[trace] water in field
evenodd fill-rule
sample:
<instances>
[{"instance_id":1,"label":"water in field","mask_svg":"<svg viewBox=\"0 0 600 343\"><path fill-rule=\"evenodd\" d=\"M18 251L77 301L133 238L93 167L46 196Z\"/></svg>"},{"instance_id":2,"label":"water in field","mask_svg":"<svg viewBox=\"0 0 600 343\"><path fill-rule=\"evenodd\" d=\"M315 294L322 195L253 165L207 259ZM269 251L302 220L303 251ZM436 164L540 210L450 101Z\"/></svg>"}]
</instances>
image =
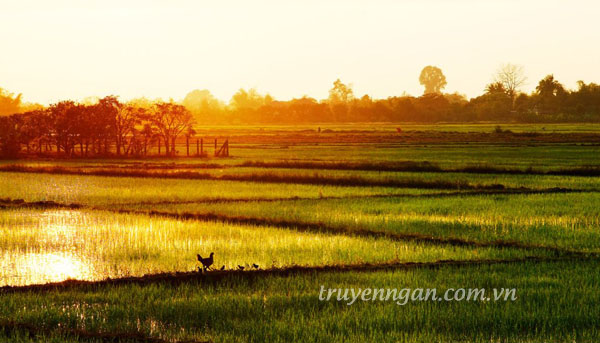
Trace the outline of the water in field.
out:
<instances>
[{"instance_id":1,"label":"water in field","mask_svg":"<svg viewBox=\"0 0 600 343\"><path fill-rule=\"evenodd\" d=\"M29 253L17 254L5 252L0 263L2 283L7 285L37 284L62 281L69 279L85 279L90 280L102 277L95 272L91 263L84 257L73 254L61 252L51 253Z\"/></svg>"},{"instance_id":2,"label":"water in field","mask_svg":"<svg viewBox=\"0 0 600 343\"><path fill-rule=\"evenodd\" d=\"M32 217L28 218L15 212L8 216L8 222L4 222L0 229L2 233L1 242L4 249L0 255L0 285L16 285L44 283L62 281L68 279L84 279L91 280L101 278L101 274L96 271L90 257L78 251L77 247L85 243L77 232L79 215L72 211L51 211L37 212L27 211Z\"/></svg>"},{"instance_id":3,"label":"water in field","mask_svg":"<svg viewBox=\"0 0 600 343\"><path fill-rule=\"evenodd\" d=\"M480 249L434 245L405 241L394 241L381 238L360 237L344 234L326 234L263 226L234 225L226 223L154 217L141 214L118 214L106 211L52 210L21 209L0 211L0 286L36 284L72 279L93 280L167 272L196 271L198 266L197 253L208 256L211 251L215 253L214 264L215 268L236 269L241 265L251 270L253 264L259 265L262 269L295 265L330 265L386 262L391 261L408 262L432 261L444 259L502 258L520 256L521 252L513 250Z\"/></svg>"},{"instance_id":4,"label":"water in field","mask_svg":"<svg viewBox=\"0 0 600 343\"><path fill-rule=\"evenodd\" d=\"M216 252L215 264L225 265L227 269L235 269L238 265L257 264L266 267L296 264L327 264L345 262L356 262L362 259L380 261L393 259L397 244L380 240L366 240L338 235L317 235L273 228L235 226L222 223L211 223L160 218L141 215L128 215L97 211L45 210L20 209L11 211L0 211L0 285L23 285L62 281L67 279L94 280L162 272L191 271L197 269L196 253L207 254ZM422 252L423 247L410 247L408 251ZM362 257L360 251L376 251ZM377 252L376 246L384 247L386 252Z\"/></svg>"}]
</instances>

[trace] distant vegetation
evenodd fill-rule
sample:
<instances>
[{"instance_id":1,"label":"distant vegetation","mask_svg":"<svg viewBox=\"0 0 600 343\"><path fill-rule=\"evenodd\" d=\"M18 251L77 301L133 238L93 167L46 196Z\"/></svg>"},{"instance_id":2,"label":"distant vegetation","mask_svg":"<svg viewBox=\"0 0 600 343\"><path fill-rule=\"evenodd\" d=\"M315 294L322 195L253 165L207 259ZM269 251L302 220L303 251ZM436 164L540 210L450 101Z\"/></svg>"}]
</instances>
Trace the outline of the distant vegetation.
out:
<instances>
[{"instance_id":1,"label":"distant vegetation","mask_svg":"<svg viewBox=\"0 0 600 343\"><path fill-rule=\"evenodd\" d=\"M534 92L529 95L518 90L526 80L522 68L508 63L499 69L492 83L487 86L483 95L468 100L462 95L441 93L447 83L441 69L433 66L425 66L418 81L425 87L424 95L417 97L406 95L389 97L385 99L373 99L367 95L356 97L351 86L336 79L327 99L319 101L306 96L286 101L276 100L268 94L263 95L252 89L248 90L240 89L227 105L211 95L208 90L193 90L180 103L137 99L124 103L114 96L77 103L73 101L63 101L47 106L22 103L21 94L15 95L0 88L0 157L16 157L24 147L28 153L54 152L68 156L82 156L125 155L146 156L149 146L157 146L160 153L170 156L175 154L175 142L178 137L194 135L193 125L198 124L285 124L375 122L479 122L483 121L504 122L600 122L600 85L578 81L578 90L568 90L550 74L540 81Z\"/></svg>"},{"instance_id":2,"label":"distant vegetation","mask_svg":"<svg viewBox=\"0 0 600 343\"><path fill-rule=\"evenodd\" d=\"M463 95L458 93L449 94L442 92L447 82L440 68L432 66L425 67L420 76L419 81L425 88L423 96L402 95L398 96L391 96L386 99L374 99L367 95L361 97L355 96L351 86L338 80L334 82L328 98L320 101L306 96L285 101L274 100L269 94L262 95L253 89L247 90L241 89L234 95L228 104L221 102L212 96L208 90L196 90L189 93L181 103L193 113L198 123L242 124L247 123L276 124L310 123L377 122L475 122L482 121L531 123L536 122L600 122L600 84L578 81L578 90L568 90L550 74L539 82L535 91L530 94L523 93L519 89L526 80L522 67L508 64L501 67L494 77L494 81L486 86L484 94L469 100Z\"/></svg>"},{"instance_id":3,"label":"distant vegetation","mask_svg":"<svg viewBox=\"0 0 600 343\"><path fill-rule=\"evenodd\" d=\"M127 104L121 103L115 96L108 96L91 105L76 103L72 101L63 101L45 108L0 118L0 157L17 157L24 145L28 153L43 153L55 151L57 155L74 156L77 150L78 156L105 156L114 154L118 156L122 154L140 156L146 155L148 147L153 144L158 145L159 155L161 150L161 141L165 155L170 156L175 154L175 141L180 136L193 134L193 116L184 106L170 102L157 102L147 106L131 103Z\"/></svg>"}]
</instances>

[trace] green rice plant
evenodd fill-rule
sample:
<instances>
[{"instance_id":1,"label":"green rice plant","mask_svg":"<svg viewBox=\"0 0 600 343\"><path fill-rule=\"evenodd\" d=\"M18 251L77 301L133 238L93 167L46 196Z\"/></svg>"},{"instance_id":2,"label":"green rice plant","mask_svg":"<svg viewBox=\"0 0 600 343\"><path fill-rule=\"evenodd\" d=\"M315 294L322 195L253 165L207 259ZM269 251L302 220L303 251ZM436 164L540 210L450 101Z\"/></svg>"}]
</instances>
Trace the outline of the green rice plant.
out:
<instances>
[{"instance_id":1,"label":"green rice plant","mask_svg":"<svg viewBox=\"0 0 600 343\"><path fill-rule=\"evenodd\" d=\"M342 234L309 233L277 228L235 225L219 222L188 221L131 214L120 214L96 211L13 209L0 211L0 284L25 284L64 280L68 278L93 280L161 272L194 271L199 264L196 258L197 252L207 258L210 252L215 252L215 268L237 269L238 264L250 269L253 263L263 268L297 265L309 266L398 261L434 261L444 259L464 260L469 259L512 258L538 254L550 254L543 252L528 252L512 249L458 247L410 242L391 241L383 238L355 237Z\"/></svg>"},{"instance_id":2,"label":"green rice plant","mask_svg":"<svg viewBox=\"0 0 600 343\"><path fill-rule=\"evenodd\" d=\"M397 233L412 233L443 238L451 237L480 242L509 241L587 251L600 251L600 193L588 193L464 195L371 198L367 199L326 199L318 201L302 200L290 202L272 202L169 204L138 205L125 207L116 205L112 208L127 208L139 210L152 210L170 213L215 213L232 216L242 216L272 220L284 220L290 222L321 224L348 231L364 229Z\"/></svg>"},{"instance_id":3,"label":"green rice plant","mask_svg":"<svg viewBox=\"0 0 600 343\"><path fill-rule=\"evenodd\" d=\"M389 194L418 194L439 192L439 190L430 190L376 187L346 187L315 185L281 184L259 184L251 182L199 180L184 180L145 178L88 176L19 173L0 173L0 198L23 199L27 201L46 201L50 200L62 203L76 203L86 205L102 205L120 203L141 203L167 201L187 201L221 199L270 199L304 197L309 198L384 195Z\"/></svg>"},{"instance_id":4,"label":"green rice plant","mask_svg":"<svg viewBox=\"0 0 600 343\"><path fill-rule=\"evenodd\" d=\"M141 285L106 286L89 289L8 294L0 296L0 319L8 319L53 328L59 323L64 327L100 332L140 332L151 337L184 340L210 340L216 342L279 342L300 341L323 342L491 342L523 342L558 341L593 342L600 338L596 320L600 313L599 307L600 265L597 261L564 261L543 263L525 263L455 268L419 269L365 273L321 273L251 279L231 277L218 283L185 283L174 286L168 283ZM321 287L340 289L418 289L435 288L439 294L451 288L484 288L489 293L494 288L515 288L516 301L408 301L402 306L392 300L358 301L349 306L347 301L319 301Z\"/></svg>"}]
</instances>

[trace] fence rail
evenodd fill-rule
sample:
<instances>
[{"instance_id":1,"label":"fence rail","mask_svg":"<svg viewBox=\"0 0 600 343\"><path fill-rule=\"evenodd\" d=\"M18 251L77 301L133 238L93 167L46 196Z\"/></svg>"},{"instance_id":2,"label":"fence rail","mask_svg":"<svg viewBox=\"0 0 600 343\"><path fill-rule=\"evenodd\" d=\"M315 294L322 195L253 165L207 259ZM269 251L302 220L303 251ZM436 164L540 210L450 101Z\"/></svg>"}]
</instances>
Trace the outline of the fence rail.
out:
<instances>
[{"instance_id":1,"label":"fence rail","mask_svg":"<svg viewBox=\"0 0 600 343\"><path fill-rule=\"evenodd\" d=\"M159 156L182 157L229 157L229 138L206 138L186 137L183 139L181 138L169 145L169 149L166 149L164 141L156 140L149 142L143 142L132 140L121 146L117 149L116 143L107 141L85 142L70 143L69 145L63 145L48 141L42 141L26 145L21 145L19 154L29 156L33 155L51 157L70 157L74 158L89 157L119 156L128 157L155 157Z\"/></svg>"}]
</instances>

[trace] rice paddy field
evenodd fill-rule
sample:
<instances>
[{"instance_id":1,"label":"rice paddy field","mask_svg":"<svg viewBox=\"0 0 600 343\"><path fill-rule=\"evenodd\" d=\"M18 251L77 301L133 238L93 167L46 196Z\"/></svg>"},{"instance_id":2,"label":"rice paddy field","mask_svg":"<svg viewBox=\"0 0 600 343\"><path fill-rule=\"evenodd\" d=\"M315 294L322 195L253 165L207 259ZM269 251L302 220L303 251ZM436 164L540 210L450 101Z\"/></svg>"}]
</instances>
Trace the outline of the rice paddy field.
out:
<instances>
[{"instance_id":1,"label":"rice paddy field","mask_svg":"<svg viewBox=\"0 0 600 343\"><path fill-rule=\"evenodd\" d=\"M14 342L597 342L600 338L600 187L600 128L596 125L502 125L511 133L494 134L494 125L404 125L401 133L393 125L359 124L322 127L318 134L315 127L198 127L198 133L231 139L230 158L179 157L175 158L50 159L46 158L0 161L0 341ZM514 301L357 301L349 306L346 301L322 300L321 289L458 289L463 288L516 289ZM213 270L203 271L196 255L208 256L214 251Z\"/></svg>"}]
</instances>

